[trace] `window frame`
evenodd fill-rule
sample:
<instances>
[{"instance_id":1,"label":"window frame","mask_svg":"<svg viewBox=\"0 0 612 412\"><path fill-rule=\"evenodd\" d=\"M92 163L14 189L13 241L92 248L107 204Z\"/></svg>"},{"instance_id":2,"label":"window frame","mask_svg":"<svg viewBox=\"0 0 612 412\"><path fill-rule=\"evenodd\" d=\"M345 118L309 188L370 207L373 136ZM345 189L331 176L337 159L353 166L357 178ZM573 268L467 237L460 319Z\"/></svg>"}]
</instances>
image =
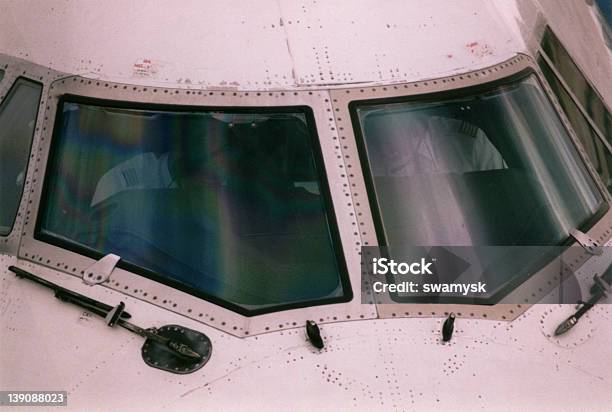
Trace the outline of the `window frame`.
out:
<instances>
[{"instance_id":1,"label":"window frame","mask_svg":"<svg viewBox=\"0 0 612 412\"><path fill-rule=\"evenodd\" d=\"M607 210L602 209L586 230L588 235L601 244L610 237L610 223L612 219L612 211L609 207L610 198L599 176L592 166L582 146L564 114L557 103L552 97L551 91L536 63L529 55L518 54L501 63L466 73L405 84L395 84L339 90L333 90L331 94L334 102L336 120L340 128L345 130L345 134L356 137L346 146L345 155L355 159L361 166L362 162L360 154L358 133L349 109L352 102L395 100L405 101L409 98L415 98L422 102L423 97L434 95L461 93L465 91L487 90L495 83L504 83L526 73L534 73L567 131L574 146L601 194ZM546 290L546 282L559 274L558 264L551 262L530 278L509 282L512 289L503 299L489 306L481 306L468 303L414 303L409 305L403 304L377 304L378 316L383 318L398 317L431 316L453 311L459 315L468 314L475 317L512 319L524 311L532 304L544 297L538 290ZM360 226L364 232L364 246L375 246L380 245L374 208L370 202L370 196L377 197L367 184L368 164L361 176L357 176L351 181L354 195L361 195L368 200L368 207L356 208L361 219ZM564 256L566 262L572 261L569 270L579 267L592 256L579 247L568 247Z\"/></svg>"},{"instance_id":2,"label":"window frame","mask_svg":"<svg viewBox=\"0 0 612 412\"><path fill-rule=\"evenodd\" d=\"M612 152L612 145L605 137L599 127L591 117L586 110L552 62L546 53L541 48L538 52L538 56L551 72L556 79L578 109L587 122L589 126L595 133L607 149ZM604 108L609 111L603 99L601 99ZM558 100L557 95L553 92L554 98ZM549 83L544 76L544 80L547 84ZM593 90L597 90L594 87Z\"/></svg>"},{"instance_id":3,"label":"window frame","mask_svg":"<svg viewBox=\"0 0 612 412\"><path fill-rule=\"evenodd\" d=\"M570 62L582 77L587 85L592 89L606 111L608 115L612 118L612 112L605 101L581 68L574 59L550 26L546 26L539 44L537 51L536 61L539 65L540 60L553 75L563 90L569 97L587 123L589 127L596 135L600 142L612 156L612 141L609 141L600 129L598 124L591 117L586 109L556 67L550 56L549 57L542 45L545 35L548 34L562 47ZM542 79L541 81L548 85L551 90L551 94L553 101L561 107L559 100L559 96L554 92L542 70L538 66L538 70L541 74ZM565 116L563 108L561 110ZM609 194L609 190L605 191ZM580 141L580 146L583 146Z\"/></svg>"},{"instance_id":4,"label":"window frame","mask_svg":"<svg viewBox=\"0 0 612 412\"><path fill-rule=\"evenodd\" d=\"M112 109L124 109L145 110L186 114L201 112L212 112L244 114L268 114L299 113L305 116L320 190L326 214L331 241L338 269L339 280L345 293L342 297L324 298L303 302L282 304L251 310L181 283L154 271L122 260L117 263L117 267L189 294L247 317L293 309L352 301L353 295L330 191L312 108L306 105L300 106L193 106L111 100L72 94L62 94L57 100L57 108L45 176L50 176L53 172L52 167L59 154L58 145L64 117L61 109L65 103L74 103ZM41 220L50 199L49 178L44 178L34 232L34 239L39 240L96 260L103 258L105 254L94 249L42 231Z\"/></svg>"},{"instance_id":5,"label":"window frame","mask_svg":"<svg viewBox=\"0 0 612 412\"><path fill-rule=\"evenodd\" d=\"M318 141L313 150L320 151L327 176L325 184L329 189L335 217L327 213L330 228L336 223L353 296L350 301L318 304L295 308L289 307L265 313L246 315L119 267L115 268L108 281L100 285L193 319L239 337L243 337L303 325L308 320L315 320L320 323L351 319L369 319L378 317L374 304L361 304L359 297L360 274L359 235L354 228L356 224L352 206L346 202L348 187L344 159L338 155L338 133L330 117L332 109L328 90L254 91L212 90L206 89L176 89L160 87L131 85L84 78L76 75L56 80L50 85L42 129L40 146L35 154L38 173L32 187L17 258L80 278L97 259L38 239L35 235L36 217L41 209L42 191L48 164L54 127L58 114L58 102L63 95L81 96L86 99L121 101L127 104L145 104L157 107L170 106L175 111L186 107L232 109L239 107L261 111L261 107L272 106L271 111L288 106L309 107L313 112Z\"/></svg>"},{"instance_id":6,"label":"window frame","mask_svg":"<svg viewBox=\"0 0 612 412\"><path fill-rule=\"evenodd\" d=\"M549 102L550 98L546 93L540 79L535 76L535 71L529 68L523 70L508 77L470 87L445 91L437 93L424 94L402 97L395 97L379 99L357 100L349 102L349 110L367 190L377 239L377 245L388 246L382 215L368 157L365 138L361 129L359 116L357 110L361 107L372 105L378 105L382 106L387 104L416 102L421 103L432 103L457 98L467 97L517 83L534 75ZM529 273L520 277L516 277L509 280L494 294L485 298L458 297L446 298L446 303L456 303L460 304L465 301L472 301L477 304L489 305L498 303L515 288L529 278ZM601 196L602 203L597 211L576 229L587 232L610 209L605 196L598 185L593 181ZM411 303L428 302L428 297L416 297L400 303ZM568 237L555 246L568 247L574 242L569 234ZM584 165L588 176L593 177L588 170L588 164L575 147L578 154L578 161ZM532 268L537 272L551 262L539 262ZM571 140L571 137L569 144L575 146Z\"/></svg>"},{"instance_id":7,"label":"window frame","mask_svg":"<svg viewBox=\"0 0 612 412\"><path fill-rule=\"evenodd\" d=\"M377 99L357 100L349 102L349 110L358 150L373 217L378 245L387 246L387 242L381 213L369 164L365 140L360 125L357 111L359 107L371 105L380 105L417 102L422 103L434 103L439 101L472 96L482 92L487 92L499 87L514 84L535 74L534 70L528 68L511 76L496 80L492 82L478 84L476 86L433 93ZM609 206L606 202L605 194L601 192L603 203L596 213L579 227L577 229L587 232L601 216L607 212ZM588 165L583 156L578 155L588 172ZM541 80L536 76L537 81L544 90ZM602 189L596 184L600 193ZM561 245L565 245L568 241L564 241Z\"/></svg>"},{"instance_id":8,"label":"window frame","mask_svg":"<svg viewBox=\"0 0 612 412\"><path fill-rule=\"evenodd\" d=\"M45 113L45 108L48 97L49 83L66 75L55 70L5 54L0 53L0 68L5 71L4 77L0 83L0 103L6 96L8 91L19 76L43 85L36 121L34 136L31 145L23 190L17 215L14 223L12 232L7 237L0 237L0 252L12 255L17 255L22 240L24 223L28 218L28 200L31 196L33 183L38 179L40 169L35 155L39 152L40 141L44 126L42 125Z\"/></svg>"},{"instance_id":9,"label":"window frame","mask_svg":"<svg viewBox=\"0 0 612 412\"><path fill-rule=\"evenodd\" d=\"M25 181L25 175L27 175L30 165L31 158L30 154L34 145L34 141L36 136L36 126L40 112L41 102L43 98L44 85L40 82L21 75L13 79L9 88L0 101L0 109L6 103L8 98L12 96L18 86L18 82L23 81L40 87L40 96L36 104L35 115L34 114L35 123L26 154L26 161L24 178L24 182L21 186L19 197L19 201L16 209L14 212L10 230L5 234L0 233L0 238L8 238L14 232L21 204L24 198L26 182Z\"/></svg>"},{"instance_id":10,"label":"window frame","mask_svg":"<svg viewBox=\"0 0 612 412\"><path fill-rule=\"evenodd\" d=\"M360 85L321 90L247 91L196 89L173 89L151 86L129 85L73 76L63 77L56 71L46 79L56 81L45 85L48 95L44 93L46 110L39 115L44 117L33 153L36 170L28 173L30 202L22 202L23 227L15 241L18 249L18 261L39 268L39 275L58 282L59 271L77 277L94 263L94 259L39 241L33 237L34 216L37 215L58 98L63 94L73 94L104 99L177 105L218 106L307 105L313 109L333 203L354 296L350 302L294 309L247 317L119 268L112 272L111 282L101 285L211 326L235 336L242 337L296 327L311 319L322 324L346 320L403 317L442 316L453 311L459 316L502 320L512 320L527 310L541 296L532 297L532 292L546 286L546 280L560 272L550 265L529 279L508 295L508 301L493 305L447 304L377 305L370 299L361 300L361 246L373 246L377 244L362 173L355 161L358 157L348 109L351 100L413 95L472 86L510 76L526 68L533 68L541 81L543 77L531 56L518 54L494 65L443 77L406 83ZM612 212L608 212L586 233L601 244L612 236ZM592 256L581 248L573 247L568 254L569 269L578 268ZM559 106L554 104L583 159L587 157ZM596 172L587 162L589 170L602 191L606 192ZM551 90L544 84L545 91L551 97ZM151 299L154 294L158 296L158 300ZM131 287L126 293L124 286Z\"/></svg>"}]
</instances>

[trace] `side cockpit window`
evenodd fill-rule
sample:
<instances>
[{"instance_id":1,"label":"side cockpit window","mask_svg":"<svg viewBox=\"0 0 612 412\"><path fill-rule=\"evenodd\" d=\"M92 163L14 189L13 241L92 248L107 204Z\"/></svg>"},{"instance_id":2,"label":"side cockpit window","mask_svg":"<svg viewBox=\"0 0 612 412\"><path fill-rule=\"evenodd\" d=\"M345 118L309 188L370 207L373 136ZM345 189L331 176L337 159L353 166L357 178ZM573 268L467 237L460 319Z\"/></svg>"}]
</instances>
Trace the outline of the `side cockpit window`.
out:
<instances>
[{"instance_id":1,"label":"side cockpit window","mask_svg":"<svg viewBox=\"0 0 612 412\"><path fill-rule=\"evenodd\" d=\"M0 83L4 77L4 70L1 70L0 68Z\"/></svg>"},{"instance_id":2,"label":"side cockpit window","mask_svg":"<svg viewBox=\"0 0 612 412\"><path fill-rule=\"evenodd\" d=\"M544 75L572 126L584 147L590 159L611 194L612 192L612 116L602 99L594 88L589 82L550 28L546 28L541 44L541 51L538 63Z\"/></svg>"},{"instance_id":3,"label":"side cockpit window","mask_svg":"<svg viewBox=\"0 0 612 412\"><path fill-rule=\"evenodd\" d=\"M0 106L0 236L7 236L12 230L19 206L23 191L32 141L34 134L37 115L42 88L40 84L19 77L13 85Z\"/></svg>"},{"instance_id":4,"label":"side cockpit window","mask_svg":"<svg viewBox=\"0 0 612 412\"><path fill-rule=\"evenodd\" d=\"M276 310L281 307L346 300L351 291L345 282L345 267L341 254L311 113L308 108L262 109L185 112L143 108L115 108L89 101L69 100L60 102L61 114L56 129L37 236L52 243L59 241L78 252L95 257L110 253L119 254L126 269L215 302L245 314Z\"/></svg>"}]
</instances>

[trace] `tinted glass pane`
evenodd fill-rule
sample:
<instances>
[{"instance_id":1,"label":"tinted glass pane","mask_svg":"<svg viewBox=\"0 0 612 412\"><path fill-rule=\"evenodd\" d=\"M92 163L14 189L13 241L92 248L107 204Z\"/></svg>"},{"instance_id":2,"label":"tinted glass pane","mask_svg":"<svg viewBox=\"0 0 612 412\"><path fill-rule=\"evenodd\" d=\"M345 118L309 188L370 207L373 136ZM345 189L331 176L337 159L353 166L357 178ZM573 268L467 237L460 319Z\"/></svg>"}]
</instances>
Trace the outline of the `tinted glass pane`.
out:
<instances>
[{"instance_id":1,"label":"tinted glass pane","mask_svg":"<svg viewBox=\"0 0 612 412\"><path fill-rule=\"evenodd\" d=\"M592 163L601 177L608 190L612 193L612 156L591 127L582 113L545 62L540 58L538 62L542 71L559 101L574 130L580 139Z\"/></svg>"},{"instance_id":2,"label":"tinted glass pane","mask_svg":"<svg viewBox=\"0 0 612 412\"><path fill-rule=\"evenodd\" d=\"M612 28L612 3L608 0L596 0L596 4L605 20L608 26L608 27Z\"/></svg>"},{"instance_id":3,"label":"tinted glass pane","mask_svg":"<svg viewBox=\"0 0 612 412\"><path fill-rule=\"evenodd\" d=\"M328 299L340 299L348 295L341 281L341 261L337 257L325 193L313 136L306 111L301 109L287 111L247 113L235 111L186 113L155 110L121 109L67 101L60 108L63 114L56 137L44 211L41 216L41 232L104 254L116 253L127 263L155 272L143 274L203 296L219 299L251 310Z\"/></svg>"},{"instance_id":4,"label":"tinted glass pane","mask_svg":"<svg viewBox=\"0 0 612 412\"><path fill-rule=\"evenodd\" d=\"M377 208L379 238L397 254L416 246L533 246L560 245L568 239L570 230L587 225L606 206L555 111L533 75L521 81L480 93L464 94L460 97L422 102L414 100L402 102L358 105L353 113L359 120L364 141L364 154L368 161ZM492 296L502 292L511 280L515 286L551 259L546 248L528 248L506 247L477 256L483 268L488 268L487 290Z\"/></svg>"},{"instance_id":5,"label":"tinted glass pane","mask_svg":"<svg viewBox=\"0 0 612 412\"><path fill-rule=\"evenodd\" d=\"M599 95L591 86L553 32L547 27L542 42L542 48L553 63L555 67L588 114L609 142L612 142L612 116L607 109Z\"/></svg>"},{"instance_id":6,"label":"tinted glass pane","mask_svg":"<svg viewBox=\"0 0 612 412\"><path fill-rule=\"evenodd\" d=\"M17 212L22 194L34 131L41 93L41 85L19 78L14 84L0 107L0 235L7 235L11 232Z\"/></svg>"},{"instance_id":7,"label":"tinted glass pane","mask_svg":"<svg viewBox=\"0 0 612 412\"><path fill-rule=\"evenodd\" d=\"M602 198L587 172L559 119L533 76L514 85L501 87L489 92L431 103L411 102L362 106L357 109L385 234L389 245L555 245L567 238L570 230L582 225L601 208Z\"/></svg>"}]
</instances>

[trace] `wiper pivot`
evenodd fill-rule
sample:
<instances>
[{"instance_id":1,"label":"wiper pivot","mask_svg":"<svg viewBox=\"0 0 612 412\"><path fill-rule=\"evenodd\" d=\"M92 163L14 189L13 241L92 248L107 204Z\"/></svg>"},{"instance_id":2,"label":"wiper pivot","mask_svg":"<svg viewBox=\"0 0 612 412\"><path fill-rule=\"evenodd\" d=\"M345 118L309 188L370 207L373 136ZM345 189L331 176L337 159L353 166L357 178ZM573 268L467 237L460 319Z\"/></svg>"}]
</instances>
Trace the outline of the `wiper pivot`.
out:
<instances>
[{"instance_id":1,"label":"wiper pivot","mask_svg":"<svg viewBox=\"0 0 612 412\"><path fill-rule=\"evenodd\" d=\"M612 264L602 276L594 275L594 285L590 288L591 296L588 301L580 301L578 302L580 306L578 310L559 325L554 332L555 337L561 335L567 332L577 324L579 319L599 301L609 295L612 291L611 282L612 284Z\"/></svg>"},{"instance_id":2,"label":"wiper pivot","mask_svg":"<svg viewBox=\"0 0 612 412\"><path fill-rule=\"evenodd\" d=\"M145 329L127 321L131 317L125 310L125 304L121 301L118 306L113 307L78 293L71 291L15 266L7 268L19 277L28 279L45 286L55 291L55 297L65 302L73 304L105 319L108 326L112 327L118 325L146 339L142 349L142 355L145 362L150 366L180 374L190 373L201 368L210 358L212 350L212 344L207 336L199 332L176 325L169 325L158 328L153 327Z\"/></svg>"}]
</instances>

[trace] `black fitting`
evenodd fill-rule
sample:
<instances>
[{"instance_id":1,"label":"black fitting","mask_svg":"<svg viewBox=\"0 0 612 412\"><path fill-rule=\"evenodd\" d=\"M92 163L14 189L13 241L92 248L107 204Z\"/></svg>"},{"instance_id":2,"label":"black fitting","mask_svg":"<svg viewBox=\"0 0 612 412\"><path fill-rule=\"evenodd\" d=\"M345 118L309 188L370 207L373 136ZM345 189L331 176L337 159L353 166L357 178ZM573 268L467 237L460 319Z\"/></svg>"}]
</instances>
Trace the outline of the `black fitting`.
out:
<instances>
[{"instance_id":1,"label":"black fitting","mask_svg":"<svg viewBox=\"0 0 612 412\"><path fill-rule=\"evenodd\" d=\"M445 321L442 328L442 340L445 342L449 342L452 337L452 336L454 329L455 313L451 313Z\"/></svg>"},{"instance_id":2,"label":"black fitting","mask_svg":"<svg viewBox=\"0 0 612 412\"><path fill-rule=\"evenodd\" d=\"M316 322L310 320L306 321L306 332L309 339L312 345L318 349L322 349L324 347L324 343L320 333L320 330Z\"/></svg>"},{"instance_id":3,"label":"black fitting","mask_svg":"<svg viewBox=\"0 0 612 412\"><path fill-rule=\"evenodd\" d=\"M115 326L115 325L121 316L122 313L124 312L125 306L124 302L120 302L119 304L110 311L109 312L106 317L107 325L111 327Z\"/></svg>"}]
</instances>

